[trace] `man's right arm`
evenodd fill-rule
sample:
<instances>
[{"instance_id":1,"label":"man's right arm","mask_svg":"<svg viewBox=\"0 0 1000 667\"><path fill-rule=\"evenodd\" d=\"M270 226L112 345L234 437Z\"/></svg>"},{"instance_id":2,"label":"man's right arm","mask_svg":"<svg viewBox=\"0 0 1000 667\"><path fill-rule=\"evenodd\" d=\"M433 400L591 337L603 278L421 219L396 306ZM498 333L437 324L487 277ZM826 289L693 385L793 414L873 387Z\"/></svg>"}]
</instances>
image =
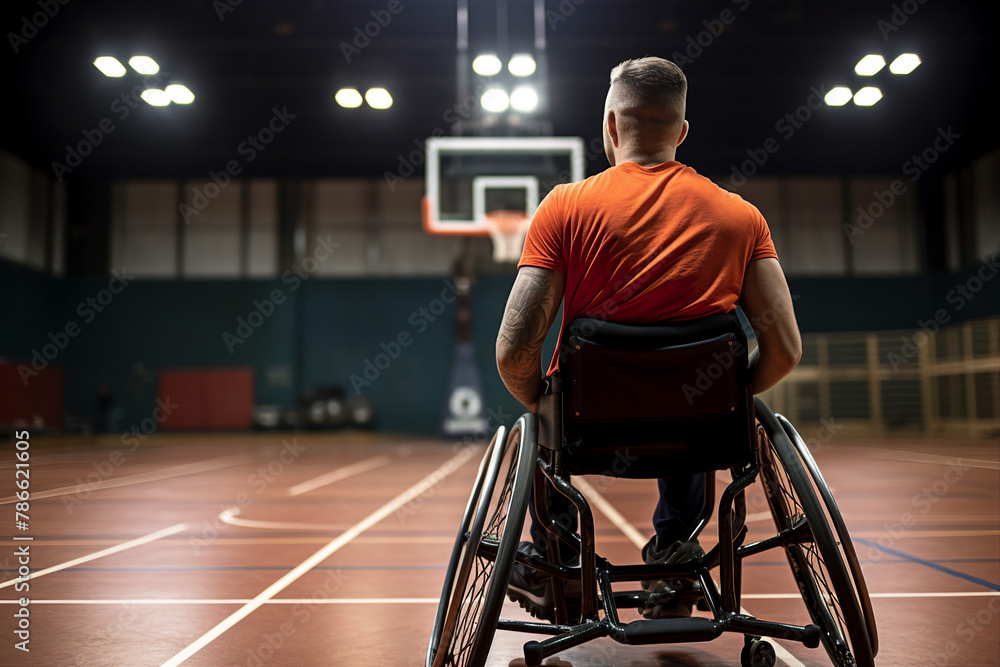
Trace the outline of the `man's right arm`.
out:
<instances>
[{"instance_id":1,"label":"man's right arm","mask_svg":"<svg viewBox=\"0 0 1000 667\"><path fill-rule=\"evenodd\" d=\"M780 265L774 257L751 261L746 271L740 302L741 307L748 318L757 340L757 347L751 355L749 360L753 393L757 394L773 386L792 371L802 355L801 340L794 314L791 296Z\"/></svg>"}]
</instances>

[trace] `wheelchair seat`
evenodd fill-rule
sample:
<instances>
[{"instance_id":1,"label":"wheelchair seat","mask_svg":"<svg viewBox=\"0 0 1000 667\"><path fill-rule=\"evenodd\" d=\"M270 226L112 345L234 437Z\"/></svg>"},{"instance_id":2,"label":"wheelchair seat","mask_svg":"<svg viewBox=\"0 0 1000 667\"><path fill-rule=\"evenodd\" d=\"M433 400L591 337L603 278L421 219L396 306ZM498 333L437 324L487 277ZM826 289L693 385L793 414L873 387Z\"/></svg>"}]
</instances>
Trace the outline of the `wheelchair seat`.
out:
<instances>
[{"instance_id":1,"label":"wheelchair seat","mask_svg":"<svg viewBox=\"0 0 1000 667\"><path fill-rule=\"evenodd\" d=\"M526 666L535 667L552 654L603 636L627 645L710 641L729 631L744 635L742 667L773 667L776 657L767 637L778 637L814 648L822 644L836 667L873 667L879 641L866 584L844 520L806 445L790 424L751 393L746 335L734 311L689 321L636 325L583 318L570 322L560 343L560 372L547 378L537 415L526 413L508 430L501 425L486 451L456 536L427 652L426 667L484 666L497 629L549 636L523 645ZM680 564L616 565L596 555L595 524L588 500L570 481L573 475L593 474L635 478L659 478L729 469L733 480L718 498L718 544L706 554ZM813 624L805 626L757 619L740 607L743 559L775 549L783 550ZM500 615L514 563L552 585L554 624L500 619ZM760 478L775 532L747 545L748 531L742 520L746 489ZM662 602L664 595L697 602L707 616L621 621L618 611L643 608L652 601ZM517 552L531 494L535 494L537 519L550 537L546 558ZM612 583L680 578L701 584L696 591L651 592L614 590ZM704 529L715 507L714 474L705 474L705 505L691 535L694 540ZM578 530L562 516L549 516L544 499L559 493L576 509ZM564 563L559 542L570 545L580 564ZM566 593L570 583L580 591L579 605L569 606Z\"/></svg>"}]
</instances>

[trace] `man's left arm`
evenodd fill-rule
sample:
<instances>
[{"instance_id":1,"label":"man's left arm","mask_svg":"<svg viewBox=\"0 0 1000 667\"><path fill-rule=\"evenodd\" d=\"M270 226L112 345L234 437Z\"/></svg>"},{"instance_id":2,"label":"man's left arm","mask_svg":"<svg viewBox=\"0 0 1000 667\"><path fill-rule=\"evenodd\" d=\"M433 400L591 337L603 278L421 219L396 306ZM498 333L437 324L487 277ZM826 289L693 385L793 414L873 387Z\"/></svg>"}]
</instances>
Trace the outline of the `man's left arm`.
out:
<instances>
[{"instance_id":1,"label":"man's left arm","mask_svg":"<svg viewBox=\"0 0 1000 667\"><path fill-rule=\"evenodd\" d=\"M532 412L537 412L543 374L542 367L542 348L547 334L553 323L565 290L565 274L557 271L524 265L519 270L508 300L496 344L497 367L507 389Z\"/></svg>"}]
</instances>

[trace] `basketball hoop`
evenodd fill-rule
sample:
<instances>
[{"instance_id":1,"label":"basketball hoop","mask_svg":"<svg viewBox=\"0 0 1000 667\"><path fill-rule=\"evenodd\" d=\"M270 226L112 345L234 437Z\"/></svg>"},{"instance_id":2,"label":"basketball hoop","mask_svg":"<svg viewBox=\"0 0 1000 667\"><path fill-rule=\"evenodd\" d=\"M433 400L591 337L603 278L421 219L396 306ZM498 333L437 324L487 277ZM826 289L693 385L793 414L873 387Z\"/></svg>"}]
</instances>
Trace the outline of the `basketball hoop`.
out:
<instances>
[{"instance_id":1,"label":"basketball hoop","mask_svg":"<svg viewBox=\"0 0 1000 667\"><path fill-rule=\"evenodd\" d=\"M485 213L485 221L493 246L493 260L498 263L517 263L521 256L527 231L531 221L524 211L508 210L496 210Z\"/></svg>"}]
</instances>

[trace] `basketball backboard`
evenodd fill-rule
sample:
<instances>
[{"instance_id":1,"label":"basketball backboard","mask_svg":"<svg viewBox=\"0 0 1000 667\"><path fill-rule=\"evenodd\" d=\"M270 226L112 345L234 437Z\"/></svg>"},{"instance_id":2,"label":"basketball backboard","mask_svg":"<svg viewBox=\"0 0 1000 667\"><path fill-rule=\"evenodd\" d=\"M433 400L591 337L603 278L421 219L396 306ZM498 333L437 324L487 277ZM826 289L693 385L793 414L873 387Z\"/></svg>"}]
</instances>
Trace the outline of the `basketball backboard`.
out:
<instances>
[{"instance_id":1,"label":"basketball backboard","mask_svg":"<svg viewBox=\"0 0 1000 667\"><path fill-rule=\"evenodd\" d=\"M496 212L523 212L529 219L540 201L558 184L578 181L584 179L585 165L584 141L577 137L435 137L426 141L426 193L423 204L423 222L426 233L448 236L485 236L490 234L489 215Z\"/></svg>"}]
</instances>

